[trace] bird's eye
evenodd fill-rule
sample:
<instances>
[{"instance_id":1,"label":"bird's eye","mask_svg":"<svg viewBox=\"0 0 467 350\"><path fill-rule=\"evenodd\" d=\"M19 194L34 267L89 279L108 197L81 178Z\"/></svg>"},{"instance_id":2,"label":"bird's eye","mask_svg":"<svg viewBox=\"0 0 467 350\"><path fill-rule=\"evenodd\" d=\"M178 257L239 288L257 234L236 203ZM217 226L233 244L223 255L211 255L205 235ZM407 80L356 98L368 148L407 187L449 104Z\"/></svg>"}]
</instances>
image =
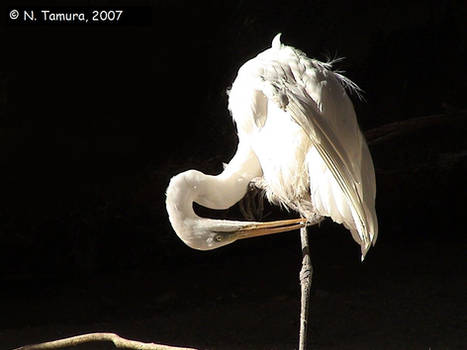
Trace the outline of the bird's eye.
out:
<instances>
[{"instance_id":1,"label":"bird's eye","mask_svg":"<svg viewBox=\"0 0 467 350\"><path fill-rule=\"evenodd\" d=\"M222 235L219 234L214 237L215 241L220 242L224 239L223 238Z\"/></svg>"}]
</instances>

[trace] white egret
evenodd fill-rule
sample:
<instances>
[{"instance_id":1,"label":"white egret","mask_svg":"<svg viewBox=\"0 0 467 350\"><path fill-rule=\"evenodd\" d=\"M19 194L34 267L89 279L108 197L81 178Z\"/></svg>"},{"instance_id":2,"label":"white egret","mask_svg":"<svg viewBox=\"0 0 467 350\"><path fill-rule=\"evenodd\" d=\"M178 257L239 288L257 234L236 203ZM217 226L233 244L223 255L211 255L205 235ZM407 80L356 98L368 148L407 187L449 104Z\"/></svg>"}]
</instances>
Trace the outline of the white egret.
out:
<instances>
[{"instance_id":1,"label":"white egret","mask_svg":"<svg viewBox=\"0 0 467 350\"><path fill-rule=\"evenodd\" d=\"M292 230L318 222L324 217L331 217L336 223L341 223L351 232L353 239L361 245L362 259L376 239L378 228L375 207L376 186L373 163L365 140L359 128L352 103L345 90L358 91L358 87L350 80L337 72L332 71L332 62L325 63L309 58L301 51L281 43L279 33L274 39L271 47L247 62L241 67L229 93L229 109L236 124L239 141L237 152L221 174L213 176L194 170L189 170L173 177L167 189L166 208L173 228L182 241L192 248L203 250L214 249L239 239ZM245 194L251 182L264 190L268 200L298 212L301 218L268 222L257 222L222 220L200 217L193 211L193 202L212 209L226 209L238 202Z\"/></svg>"}]
</instances>

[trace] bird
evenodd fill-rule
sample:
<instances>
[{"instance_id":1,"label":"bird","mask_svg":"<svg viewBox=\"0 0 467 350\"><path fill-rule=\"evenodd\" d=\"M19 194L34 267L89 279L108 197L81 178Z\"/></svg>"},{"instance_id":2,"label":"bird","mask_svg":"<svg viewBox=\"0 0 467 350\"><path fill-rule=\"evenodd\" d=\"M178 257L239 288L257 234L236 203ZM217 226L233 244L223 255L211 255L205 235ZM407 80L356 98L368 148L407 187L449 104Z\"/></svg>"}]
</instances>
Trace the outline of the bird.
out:
<instances>
[{"instance_id":1,"label":"bird","mask_svg":"<svg viewBox=\"0 0 467 350\"><path fill-rule=\"evenodd\" d=\"M228 108L237 128L238 142L236 153L219 175L208 175L193 169L185 171L171 178L166 191L166 207L169 220L175 232L184 243L193 249L208 250L219 248L237 240L288 231L316 224L327 217L349 230L354 240L360 245L362 261L378 236L378 223L375 208L376 186L374 166L367 144L358 124L353 104L347 92L360 96L361 90L355 83L333 68L337 60L329 60L325 62L310 58L301 50L282 44L280 32L274 38L270 47L245 63L241 66L228 94ZM197 216L193 209L193 202L212 209L227 209L241 200L250 186L255 186L263 191L268 201L299 214L298 218L266 222L216 219Z\"/></svg>"}]
</instances>

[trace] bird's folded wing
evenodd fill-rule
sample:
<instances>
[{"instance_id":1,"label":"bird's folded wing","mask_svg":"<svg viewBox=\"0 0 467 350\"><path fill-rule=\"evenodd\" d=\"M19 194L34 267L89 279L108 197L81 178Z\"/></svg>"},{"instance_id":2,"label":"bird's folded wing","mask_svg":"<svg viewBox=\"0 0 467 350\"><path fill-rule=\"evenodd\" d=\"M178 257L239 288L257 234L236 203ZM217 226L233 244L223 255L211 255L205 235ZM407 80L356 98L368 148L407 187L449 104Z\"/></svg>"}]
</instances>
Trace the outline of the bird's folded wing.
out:
<instances>
[{"instance_id":1,"label":"bird's folded wing","mask_svg":"<svg viewBox=\"0 0 467 350\"><path fill-rule=\"evenodd\" d=\"M323 117L316 103L307 93L304 89L289 86L284 89L277 89L275 86L266 88L265 94L273 101L288 112L293 119L304 131L308 136L325 164L332 174L351 206L355 219L354 219L361 242L363 252L367 251L371 244L371 239L361 194L359 192L357 187L361 180L359 174L355 173L354 169L348 156L338 137Z\"/></svg>"}]
</instances>

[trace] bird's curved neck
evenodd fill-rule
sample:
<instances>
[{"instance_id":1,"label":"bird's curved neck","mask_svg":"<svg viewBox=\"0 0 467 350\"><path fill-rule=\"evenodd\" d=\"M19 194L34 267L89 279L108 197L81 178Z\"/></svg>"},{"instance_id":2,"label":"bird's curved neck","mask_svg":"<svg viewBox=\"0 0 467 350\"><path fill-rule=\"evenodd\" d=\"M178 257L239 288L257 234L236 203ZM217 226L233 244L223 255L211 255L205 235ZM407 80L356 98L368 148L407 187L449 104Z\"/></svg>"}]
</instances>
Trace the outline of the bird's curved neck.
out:
<instances>
[{"instance_id":1,"label":"bird's curved neck","mask_svg":"<svg viewBox=\"0 0 467 350\"><path fill-rule=\"evenodd\" d=\"M256 156L249 146L240 143L236 154L221 174L215 176L203 174L202 172L194 170L189 170L179 174L172 178L167 189L167 196L166 205L171 223L177 233L192 229L193 220L203 220L193 211L193 202L212 209L227 209L239 201L245 194L247 190L249 182L256 177L261 176L262 172L260 164Z\"/></svg>"}]
</instances>

